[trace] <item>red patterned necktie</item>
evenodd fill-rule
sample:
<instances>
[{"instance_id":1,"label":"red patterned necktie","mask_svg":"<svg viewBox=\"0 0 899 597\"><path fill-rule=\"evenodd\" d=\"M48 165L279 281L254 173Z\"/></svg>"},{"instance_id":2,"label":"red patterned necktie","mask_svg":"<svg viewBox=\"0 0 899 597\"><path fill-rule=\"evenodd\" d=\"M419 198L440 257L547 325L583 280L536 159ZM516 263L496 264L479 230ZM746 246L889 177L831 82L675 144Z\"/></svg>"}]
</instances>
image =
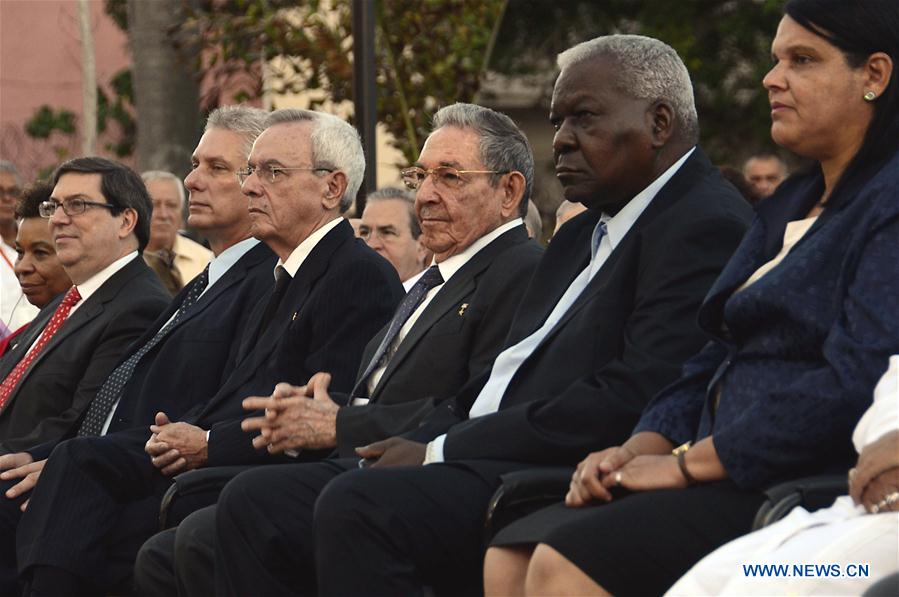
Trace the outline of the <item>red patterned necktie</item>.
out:
<instances>
[{"instance_id":1,"label":"red patterned necktie","mask_svg":"<svg viewBox=\"0 0 899 597\"><path fill-rule=\"evenodd\" d=\"M80 301L81 297L76 287L72 286L66 294L46 326L40 338L30 351L24 356L0 385L0 411L3 408L13 391L21 380L30 365L39 354L65 321L74 305Z\"/></svg>"}]
</instances>

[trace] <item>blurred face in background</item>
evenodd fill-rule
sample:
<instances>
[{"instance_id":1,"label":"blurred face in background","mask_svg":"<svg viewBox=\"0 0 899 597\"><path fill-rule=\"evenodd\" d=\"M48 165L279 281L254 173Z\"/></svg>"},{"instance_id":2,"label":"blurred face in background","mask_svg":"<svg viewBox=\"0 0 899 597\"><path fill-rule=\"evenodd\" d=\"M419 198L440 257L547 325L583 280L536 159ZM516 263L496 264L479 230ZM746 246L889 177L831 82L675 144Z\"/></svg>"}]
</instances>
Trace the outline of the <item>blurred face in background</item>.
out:
<instances>
[{"instance_id":1,"label":"blurred face in background","mask_svg":"<svg viewBox=\"0 0 899 597\"><path fill-rule=\"evenodd\" d=\"M746 163L744 167L744 175L760 199L772 194L780 183L785 179L787 174L785 166L779 159L773 158L751 158Z\"/></svg>"},{"instance_id":2,"label":"blurred face in background","mask_svg":"<svg viewBox=\"0 0 899 597\"><path fill-rule=\"evenodd\" d=\"M6 225L14 222L14 216L15 204L20 195L20 189L12 172L0 171L0 226Z\"/></svg>"},{"instance_id":3,"label":"blurred face in background","mask_svg":"<svg viewBox=\"0 0 899 597\"><path fill-rule=\"evenodd\" d=\"M150 226L150 238L146 250L156 251L162 249L168 250L172 249L182 222L183 214L179 190L175 185L179 183L169 179L154 179L145 183L153 204L153 211Z\"/></svg>"},{"instance_id":4,"label":"blurred face in background","mask_svg":"<svg viewBox=\"0 0 899 597\"><path fill-rule=\"evenodd\" d=\"M425 265L424 261L428 253L412 235L410 207L403 199L380 199L366 204L359 228L359 236L374 250L389 261L397 271L401 281L405 281L424 269Z\"/></svg>"},{"instance_id":5,"label":"blurred face in background","mask_svg":"<svg viewBox=\"0 0 899 597\"><path fill-rule=\"evenodd\" d=\"M17 255L14 270L24 295L32 305L41 308L55 296L67 290L72 283L57 257L47 220L39 217L21 219L15 245Z\"/></svg>"}]
</instances>

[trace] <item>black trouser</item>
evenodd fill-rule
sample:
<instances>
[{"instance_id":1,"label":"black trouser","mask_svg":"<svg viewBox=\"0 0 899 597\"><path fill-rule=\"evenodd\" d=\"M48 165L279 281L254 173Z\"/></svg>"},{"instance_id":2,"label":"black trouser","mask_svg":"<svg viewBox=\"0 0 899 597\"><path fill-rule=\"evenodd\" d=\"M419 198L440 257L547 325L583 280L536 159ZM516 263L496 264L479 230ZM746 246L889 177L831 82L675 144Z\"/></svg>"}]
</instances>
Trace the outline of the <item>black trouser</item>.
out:
<instances>
[{"instance_id":1,"label":"black trouser","mask_svg":"<svg viewBox=\"0 0 899 597\"><path fill-rule=\"evenodd\" d=\"M27 576L36 566L62 569L103 590L121 588L131 577L135 555L143 541L156 530L160 497L172 480L158 473L143 449L149 433L143 427L98 438L77 438L62 443L54 449L42 473L17 531L17 553L20 573Z\"/></svg>"},{"instance_id":2,"label":"black trouser","mask_svg":"<svg viewBox=\"0 0 899 597\"><path fill-rule=\"evenodd\" d=\"M385 469L368 469L351 471L330 483L322 493L316 505L314 520L315 556L320 595L422 595L424 586L433 587L438 594L478 595L482 592L483 534L487 504L500 483L499 474L524 468L521 464L480 461Z\"/></svg>"}]
</instances>

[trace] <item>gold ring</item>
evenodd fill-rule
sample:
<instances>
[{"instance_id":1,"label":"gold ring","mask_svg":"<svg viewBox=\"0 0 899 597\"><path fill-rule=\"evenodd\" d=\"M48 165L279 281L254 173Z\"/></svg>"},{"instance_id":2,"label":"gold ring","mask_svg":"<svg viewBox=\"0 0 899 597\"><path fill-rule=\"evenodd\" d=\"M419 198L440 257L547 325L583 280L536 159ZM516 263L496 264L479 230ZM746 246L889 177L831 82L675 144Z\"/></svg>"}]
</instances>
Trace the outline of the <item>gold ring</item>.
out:
<instances>
[{"instance_id":1,"label":"gold ring","mask_svg":"<svg viewBox=\"0 0 899 597\"><path fill-rule=\"evenodd\" d=\"M619 471L615 473L614 478L614 479L616 486L620 486L622 481L622 473Z\"/></svg>"}]
</instances>

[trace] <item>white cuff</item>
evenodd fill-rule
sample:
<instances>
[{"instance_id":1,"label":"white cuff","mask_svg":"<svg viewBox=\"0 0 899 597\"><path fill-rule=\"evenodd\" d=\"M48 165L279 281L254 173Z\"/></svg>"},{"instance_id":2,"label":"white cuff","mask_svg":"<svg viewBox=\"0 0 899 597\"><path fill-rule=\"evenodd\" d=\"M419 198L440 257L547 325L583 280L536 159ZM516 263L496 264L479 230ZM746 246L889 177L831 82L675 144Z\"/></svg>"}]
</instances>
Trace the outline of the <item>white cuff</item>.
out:
<instances>
[{"instance_id":1,"label":"white cuff","mask_svg":"<svg viewBox=\"0 0 899 597\"><path fill-rule=\"evenodd\" d=\"M425 460L423 464L440 463L444 462L444 445L447 434L443 434L427 444Z\"/></svg>"}]
</instances>

